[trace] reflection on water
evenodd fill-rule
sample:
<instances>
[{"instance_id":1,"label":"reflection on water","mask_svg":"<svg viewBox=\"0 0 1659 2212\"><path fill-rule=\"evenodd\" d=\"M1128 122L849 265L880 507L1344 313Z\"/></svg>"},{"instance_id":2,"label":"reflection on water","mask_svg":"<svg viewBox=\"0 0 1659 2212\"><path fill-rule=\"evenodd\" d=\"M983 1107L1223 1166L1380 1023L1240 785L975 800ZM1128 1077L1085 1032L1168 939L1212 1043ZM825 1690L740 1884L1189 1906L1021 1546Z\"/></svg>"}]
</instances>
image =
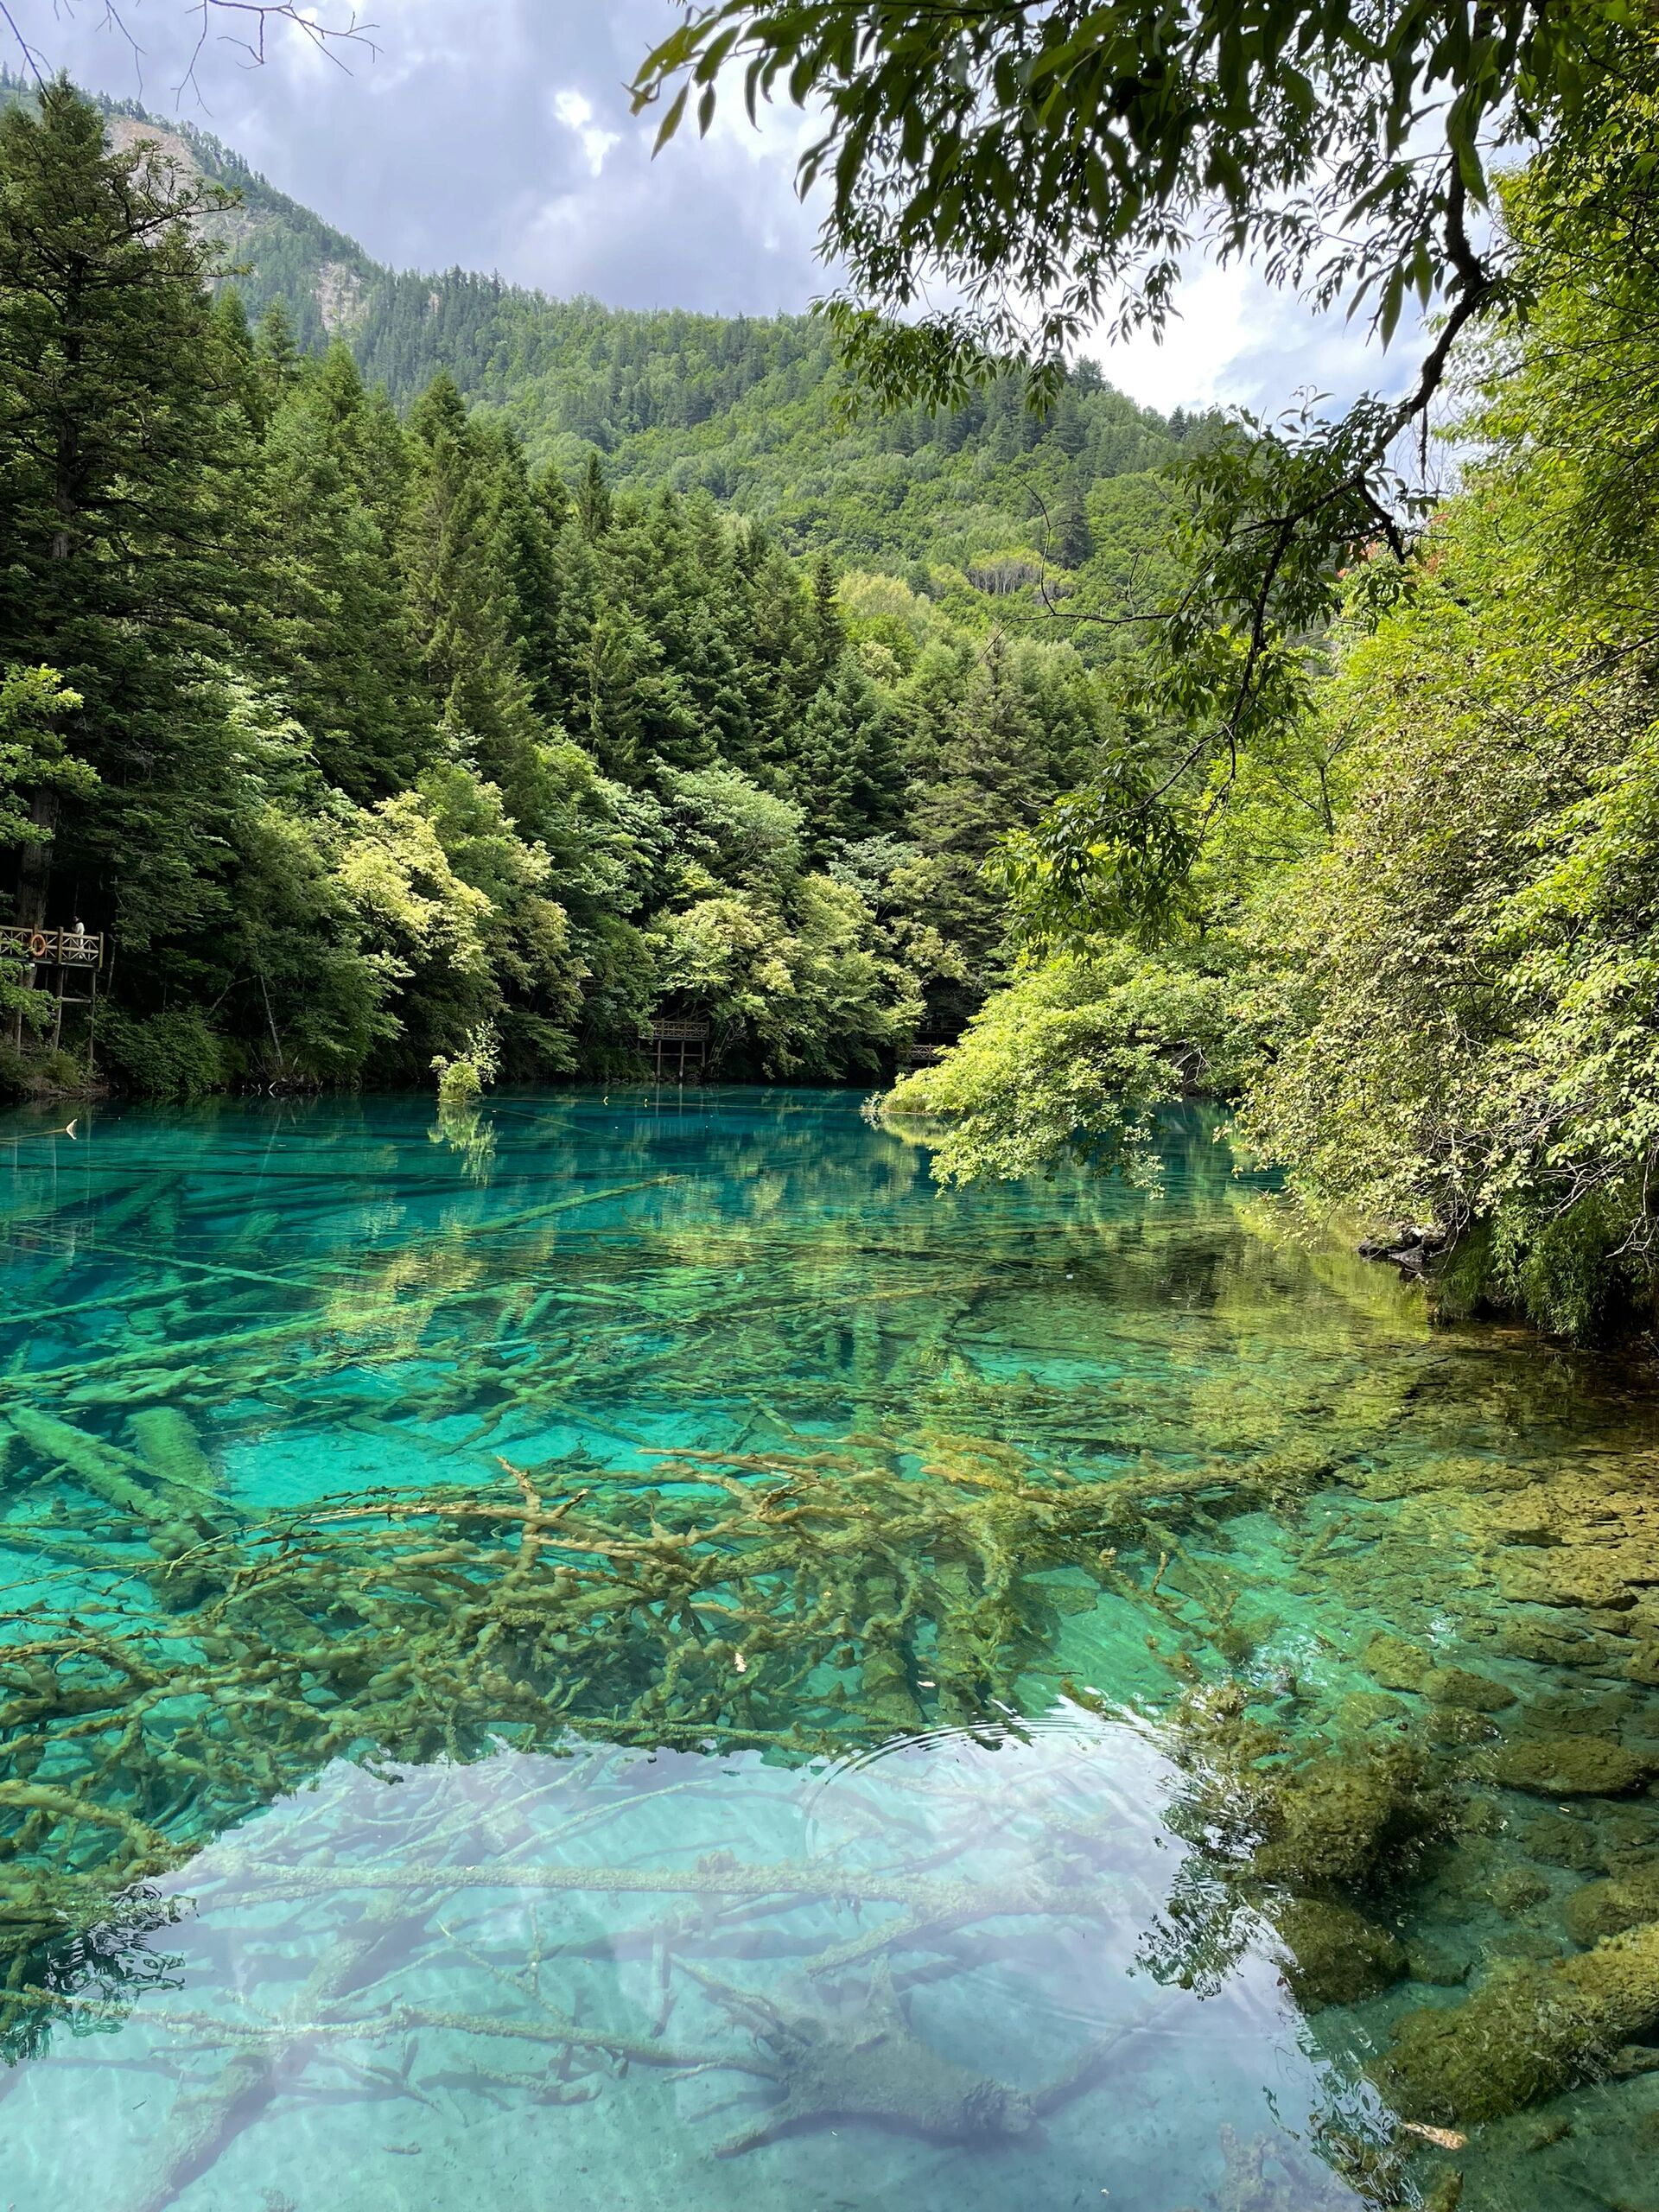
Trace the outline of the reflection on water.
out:
<instances>
[{"instance_id":1,"label":"reflection on water","mask_svg":"<svg viewBox=\"0 0 1659 2212\"><path fill-rule=\"evenodd\" d=\"M447 1121L404 1100L101 1115L78 1141L4 1132L5 1306L0 1323L0 2207L314 2212L475 2203L1131 2208L1129 2212L1302 2212L1356 2205L1659 2208L1659 1459L1643 1385L1491 1329L1435 1334L1388 1276L1289 1244L1196 1123L1172 1126L1160 1197L1079 1180L941 1195L919 1158L834 1095L719 1092L683 1098L517 1097Z\"/></svg>"}]
</instances>

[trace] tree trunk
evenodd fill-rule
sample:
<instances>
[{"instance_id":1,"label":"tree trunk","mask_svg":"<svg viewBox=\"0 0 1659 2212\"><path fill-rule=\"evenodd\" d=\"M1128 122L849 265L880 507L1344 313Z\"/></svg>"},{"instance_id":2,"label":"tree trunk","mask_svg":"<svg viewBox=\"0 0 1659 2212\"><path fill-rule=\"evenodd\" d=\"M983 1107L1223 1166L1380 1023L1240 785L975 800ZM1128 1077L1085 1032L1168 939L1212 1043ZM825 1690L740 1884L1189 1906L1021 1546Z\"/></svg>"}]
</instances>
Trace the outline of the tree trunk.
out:
<instances>
[{"instance_id":1,"label":"tree trunk","mask_svg":"<svg viewBox=\"0 0 1659 2212\"><path fill-rule=\"evenodd\" d=\"M43 927L47 918L53 859L53 837L59 815L59 793L48 788L35 792L30 810L31 825L46 835L41 841L32 841L21 847L14 904L14 919L18 925L33 930Z\"/></svg>"}]
</instances>

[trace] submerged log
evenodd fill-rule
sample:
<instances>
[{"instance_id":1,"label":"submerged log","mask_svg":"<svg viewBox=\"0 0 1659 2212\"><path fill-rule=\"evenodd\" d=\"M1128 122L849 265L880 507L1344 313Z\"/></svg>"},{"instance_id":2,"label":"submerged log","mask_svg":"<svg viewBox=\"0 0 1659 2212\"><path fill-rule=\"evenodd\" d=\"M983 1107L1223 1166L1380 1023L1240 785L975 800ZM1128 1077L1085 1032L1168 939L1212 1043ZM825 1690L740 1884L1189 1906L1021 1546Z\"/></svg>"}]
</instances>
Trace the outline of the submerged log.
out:
<instances>
[{"instance_id":1,"label":"submerged log","mask_svg":"<svg viewBox=\"0 0 1659 2212\"><path fill-rule=\"evenodd\" d=\"M181 1506L200 1503L188 1494L181 1498L169 1485L156 1485L138 1459L67 1421L31 1406L14 1407L10 1417L16 1431L44 1463L59 1463L79 1486L142 1525L158 1525L175 1516Z\"/></svg>"},{"instance_id":2,"label":"submerged log","mask_svg":"<svg viewBox=\"0 0 1659 2212\"><path fill-rule=\"evenodd\" d=\"M162 1404L132 1414L127 1425L138 1458L154 1479L212 1500L217 1494L217 1480L194 1427L187 1415L175 1407Z\"/></svg>"}]
</instances>

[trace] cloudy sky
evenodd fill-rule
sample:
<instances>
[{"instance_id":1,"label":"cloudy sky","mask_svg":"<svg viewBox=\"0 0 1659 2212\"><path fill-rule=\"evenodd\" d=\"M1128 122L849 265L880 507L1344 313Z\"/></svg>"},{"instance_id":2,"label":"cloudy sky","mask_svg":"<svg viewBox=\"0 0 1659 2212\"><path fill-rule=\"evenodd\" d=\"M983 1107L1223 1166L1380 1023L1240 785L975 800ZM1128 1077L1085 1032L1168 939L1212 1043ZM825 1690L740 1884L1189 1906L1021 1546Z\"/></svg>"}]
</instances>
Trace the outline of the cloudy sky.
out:
<instances>
[{"instance_id":1,"label":"cloudy sky","mask_svg":"<svg viewBox=\"0 0 1659 2212\"><path fill-rule=\"evenodd\" d=\"M116 0L117 24L104 0L10 0L10 10L48 67L66 67L80 82L210 128L274 181L392 264L430 269L461 264L563 296L582 291L620 307L681 306L722 313L800 310L826 283L814 251L817 213L796 200L791 180L803 118L783 109L757 134L737 110L700 144L691 132L652 162L650 126L630 117L624 86L645 51L677 19L672 0L364 0L374 46L344 50L350 71L330 64L291 30L273 26L263 68L221 35L234 16L213 20L192 86L176 92L200 29L200 0ZM1363 387L1391 388L1410 368L1409 345L1379 360L1339 319L1314 322L1243 272L1204 270L1185 288L1181 320L1160 347L1147 338L1097 357L1111 382L1160 409L1219 399L1275 412L1296 390L1312 385L1344 399ZM344 22L350 0L315 0L320 20Z\"/></svg>"}]
</instances>

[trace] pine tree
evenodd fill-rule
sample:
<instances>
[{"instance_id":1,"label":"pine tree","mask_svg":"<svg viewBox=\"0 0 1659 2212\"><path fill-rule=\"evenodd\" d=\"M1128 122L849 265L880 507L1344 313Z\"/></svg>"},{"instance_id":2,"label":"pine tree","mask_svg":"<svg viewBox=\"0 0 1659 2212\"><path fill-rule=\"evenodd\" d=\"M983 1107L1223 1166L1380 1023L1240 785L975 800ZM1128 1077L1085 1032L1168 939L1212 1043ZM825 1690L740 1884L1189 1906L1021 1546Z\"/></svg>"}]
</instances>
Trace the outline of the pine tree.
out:
<instances>
[{"instance_id":1,"label":"pine tree","mask_svg":"<svg viewBox=\"0 0 1659 2212\"><path fill-rule=\"evenodd\" d=\"M810 612L806 632L808 671L816 688L831 679L845 647L846 635L837 601L838 586L834 567L827 554L820 554L813 564L810 586Z\"/></svg>"},{"instance_id":2,"label":"pine tree","mask_svg":"<svg viewBox=\"0 0 1659 2212\"><path fill-rule=\"evenodd\" d=\"M1073 459L1083 451L1088 441L1088 416L1079 403L1074 389L1068 389L1046 425L1055 443L1065 454Z\"/></svg>"},{"instance_id":3,"label":"pine tree","mask_svg":"<svg viewBox=\"0 0 1659 2212\"><path fill-rule=\"evenodd\" d=\"M470 421L454 380L445 375L429 385L410 416L411 476L402 550L417 646L447 740L500 788L514 817L532 823L540 798L536 747L542 735L521 659L519 613L499 531L499 452Z\"/></svg>"},{"instance_id":4,"label":"pine tree","mask_svg":"<svg viewBox=\"0 0 1659 2212\"><path fill-rule=\"evenodd\" d=\"M286 302L279 297L270 302L261 317L252 341L262 382L272 405L277 404L298 380L302 362Z\"/></svg>"},{"instance_id":5,"label":"pine tree","mask_svg":"<svg viewBox=\"0 0 1659 2212\"><path fill-rule=\"evenodd\" d=\"M263 386L255 344L240 295L232 288L226 288L214 299L212 310L214 335L226 359L234 365L234 378L244 415L251 434L262 437L270 412L269 395Z\"/></svg>"},{"instance_id":6,"label":"pine tree","mask_svg":"<svg viewBox=\"0 0 1659 2212\"><path fill-rule=\"evenodd\" d=\"M537 715L548 723L559 720L569 690L570 651L563 616L565 572L556 549L559 531L550 524L548 501L531 483L520 440L503 424L485 427L479 435L489 454L494 492L494 554L508 582L516 616L518 652Z\"/></svg>"},{"instance_id":7,"label":"pine tree","mask_svg":"<svg viewBox=\"0 0 1659 2212\"><path fill-rule=\"evenodd\" d=\"M410 442L383 385L366 391L350 349L338 340L329 348L315 376L314 397L333 426L335 444L356 490L389 547L397 544L407 501L410 463Z\"/></svg>"},{"instance_id":8,"label":"pine tree","mask_svg":"<svg viewBox=\"0 0 1659 2212\"><path fill-rule=\"evenodd\" d=\"M1057 552L1058 560L1066 568L1075 569L1083 566L1094 554L1094 541L1082 492L1075 486L1068 495L1061 512Z\"/></svg>"},{"instance_id":9,"label":"pine tree","mask_svg":"<svg viewBox=\"0 0 1659 2212\"><path fill-rule=\"evenodd\" d=\"M393 553L358 478L357 432L365 401L359 381L333 357L297 382L270 420L265 442L264 518L272 550L272 663L286 698L311 740L314 759L329 781L365 804L410 784L431 749L433 717L420 698L412 632Z\"/></svg>"},{"instance_id":10,"label":"pine tree","mask_svg":"<svg viewBox=\"0 0 1659 2212\"><path fill-rule=\"evenodd\" d=\"M574 509L569 491L557 471L550 466L535 476L531 486L531 493L541 515L543 526L551 538L557 538L566 527Z\"/></svg>"},{"instance_id":11,"label":"pine tree","mask_svg":"<svg viewBox=\"0 0 1659 2212\"><path fill-rule=\"evenodd\" d=\"M733 755L734 764L766 785L781 790L791 782L789 772L804 712L821 685L810 685L812 656L806 638L809 601L796 569L761 526L752 523L737 540L732 563L732 620L743 648L740 677L747 696L747 738L743 752Z\"/></svg>"},{"instance_id":12,"label":"pine tree","mask_svg":"<svg viewBox=\"0 0 1659 2212\"><path fill-rule=\"evenodd\" d=\"M988 639L951 725L940 734L937 776L921 791L914 816L915 834L926 852L925 918L964 952L974 995L983 996L1004 975L1005 918L1001 899L985 879L984 862L1010 829L1033 820L1052 793L1044 769L1044 736L1023 696L1008 640L997 630Z\"/></svg>"},{"instance_id":13,"label":"pine tree","mask_svg":"<svg viewBox=\"0 0 1659 2212\"><path fill-rule=\"evenodd\" d=\"M706 493L688 500L666 489L648 505L620 499L601 552L605 591L637 617L655 644L659 671L656 701L648 706L645 760L677 768L701 766L717 751L734 763L749 759L753 750L750 705L740 668L747 644L741 635L741 598L730 556L729 535Z\"/></svg>"},{"instance_id":14,"label":"pine tree","mask_svg":"<svg viewBox=\"0 0 1659 2212\"><path fill-rule=\"evenodd\" d=\"M201 824L213 798L220 703L210 670L251 620L261 578L246 516L251 441L236 347L205 291L208 251L194 219L225 204L216 188L181 181L138 145L120 155L106 150L99 115L61 79L0 115L0 663L54 668L83 702L62 726L70 753L102 779L98 806L41 792L16 901L19 919L35 923L48 912L54 863L105 886L87 920L119 921L137 942L163 925L168 900L183 900L208 840Z\"/></svg>"},{"instance_id":15,"label":"pine tree","mask_svg":"<svg viewBox=\"0 0 1659 2212\"><path fill-rule=\"evenodd\" d=\"M806 853L813 864L820 864L846 845L899 825L904 811L905 774L893 710L850 658L843 657L832 679L815 696L796 733L790 781L792 795L804 810Z\"/></svg>"},{"instance_id":16,"label":"pine tree","mask_svg":"<svg viewBox=\"0 0 1659 2212\"><path fill-rule=\"evenodd\" d=\"M607 534L612 524L613 508L610 489L598 450L590 450L578 486L575 500L578 521L582 535L589 543L596 543Z\"/></svg>"}]
</instances>

